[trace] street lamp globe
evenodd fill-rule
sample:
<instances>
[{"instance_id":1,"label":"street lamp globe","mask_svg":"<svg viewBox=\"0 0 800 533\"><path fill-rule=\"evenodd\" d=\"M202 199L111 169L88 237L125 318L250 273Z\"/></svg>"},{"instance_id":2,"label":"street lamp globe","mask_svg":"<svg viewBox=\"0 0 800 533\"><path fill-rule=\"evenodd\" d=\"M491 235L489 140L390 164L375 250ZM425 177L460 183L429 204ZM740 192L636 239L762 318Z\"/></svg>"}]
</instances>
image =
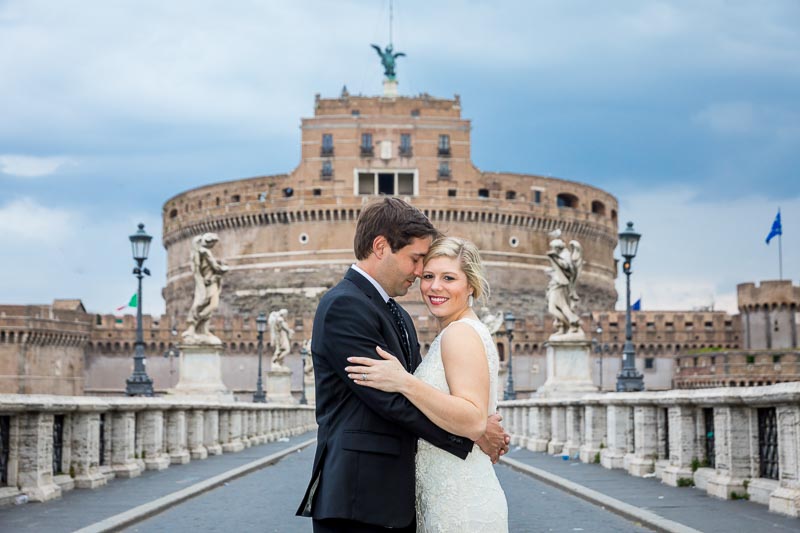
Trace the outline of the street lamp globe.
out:
<instances>
[{"instance_id":1,"label":"street lamp globe","mask_svg":"<svg viewBox=\"0 0 800 533\"><path fill-rule=\"evenodd\" d=\"M138 226L138 231L129 237L131 244L133 257L141 267L143 262L147 259L149 252L150 244L152 240L152 236L146 233L144 229L144 224L140 223Z\"/></svg>"},{"instance_id":2,"label":"street lamp globe","mask_svg":"<svg viewBox=\"0 0 800 533\"><path fill-rule=\"evenodd\" d=\"M504 316L505 328L507 332L514 332L514 326L516 319L512 312L508 311Z\"/></svg>"},{"instance_id":3,"label":"street lamp globe","mask_svg":"<svg viewBox=\"0 0 800 533\"><path fill-rule=\"evenodd\" d=\"M266 313L262 312L256 317L257 332L262 334L266 331L267 319L265 314Z\"/></svg>"},{"instance_id":4,"label":"street lamp globe","mask_svg":"<svg viewBox=\"0 0 800 533\"><path fill-rule=\"evenodd\" d=\"M619 233L619 242L621 254L626 261L631 261L636 255L641 234L635 231L633 227L633 222L628 222L626 229Z\"/></svg>"}]
</instances>

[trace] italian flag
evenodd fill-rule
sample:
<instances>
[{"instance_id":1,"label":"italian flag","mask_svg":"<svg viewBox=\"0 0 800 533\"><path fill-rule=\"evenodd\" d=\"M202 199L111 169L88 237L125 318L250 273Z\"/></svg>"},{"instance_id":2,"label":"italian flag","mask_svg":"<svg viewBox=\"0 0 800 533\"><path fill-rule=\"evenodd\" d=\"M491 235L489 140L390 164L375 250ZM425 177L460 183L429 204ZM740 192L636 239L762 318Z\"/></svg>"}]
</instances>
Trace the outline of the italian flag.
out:
<instances>
[{"instance_id":1,"label":"italian flag","mask_svg":"<svg viewBox=\"0 0 800 533\"><path fill-rule=\"evenodd\" d=\"M119 307L114 311L119 312L129 307L136 308L138 303L137 293L134 293L127 304Z\"/></svg>"}]
</instances>

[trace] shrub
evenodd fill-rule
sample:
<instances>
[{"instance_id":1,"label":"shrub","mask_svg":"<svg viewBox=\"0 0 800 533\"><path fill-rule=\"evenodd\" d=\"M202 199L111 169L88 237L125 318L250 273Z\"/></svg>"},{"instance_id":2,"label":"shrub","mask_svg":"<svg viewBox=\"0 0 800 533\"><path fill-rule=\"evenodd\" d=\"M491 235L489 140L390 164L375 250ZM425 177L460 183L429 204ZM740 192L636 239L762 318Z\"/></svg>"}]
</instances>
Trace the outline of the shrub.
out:
<instances>
[{"instance_id":1,"label":"shrub","mask_svg":"<svg viewBox=\"0 0 800 533\"><path fill-rule=\"evenodd\" d=\"M677 486L680 487L693 487L695 484L693 479L691 478L682 478L684 477L677 479Z\"/></svg>"},{"instance_id":2,"label":"shrub","mask_svg":"<svg viewBox=\"0 0 800 533\"><path fill-rule=\"evenodd\" d=\"M594 457L593 463L598 464L601 462L600 456L600 452L597 452Z\"/></svg>"}]
</instances>

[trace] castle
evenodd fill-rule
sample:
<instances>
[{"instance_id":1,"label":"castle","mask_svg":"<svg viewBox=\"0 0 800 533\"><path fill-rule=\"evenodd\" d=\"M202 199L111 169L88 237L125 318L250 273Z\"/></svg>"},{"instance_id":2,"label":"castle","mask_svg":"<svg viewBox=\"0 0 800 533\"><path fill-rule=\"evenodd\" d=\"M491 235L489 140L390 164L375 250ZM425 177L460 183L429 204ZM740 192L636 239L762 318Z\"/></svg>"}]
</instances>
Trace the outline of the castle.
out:
<instances>
[{"instance_id":1,"label":"castle","mask_svg":"<svg viewBox=\"0 0 800 533\"><path fill-rule=\"evenodd\" d=\"M544 176L478 170L471 160L470 121L461 116L461 98L403 97L388 92L378 97L352 96L344 89L338 98L315 98L313 116L301 122L301 162L292 172L217 183L185 191L167 200L163 207L163 243L167 251L166 312L163 317L144 317L147 369L158 392L177 382L174 345L192 298L193 284L189 264L191 238L209 231L220 235L215 254L230 266L212 329L224 341L223 380L239 396L251 395L256 379L256 315L285 307L295 322L294 352L287 362L293 370L293 391L302 388L298 351L303 339L309 337L313 314L320 296L337 282L354 259L352 247L356 220L363 205L381 195L398 195L423 211L443 233L472 239L482 252L492 289L491 310L513 311L517 318L512 346L502 330L496 338L502 359L513 353L515 387L523 396L545 382L545 343L553 329L546 311L548 233L560 228L565 240L576 239L583 243L585 264L578 288L584 330L596 339L594 383L613 390L624 340L625 313L614 311L618 206L614 195L589 185ZM800 288L786 281L739 285L739 315L716 311L653 311L633 313L637 364L649 389L760 384L799 379L796 306L800 300ZM51 306L0 306L0 393L118 394L124 391L125 378L131 373L135 319L88 314L79 302L58 300ZM416 290L401 301L415 319L424 351L437 333Z\"/></svg>"}]
</instances>

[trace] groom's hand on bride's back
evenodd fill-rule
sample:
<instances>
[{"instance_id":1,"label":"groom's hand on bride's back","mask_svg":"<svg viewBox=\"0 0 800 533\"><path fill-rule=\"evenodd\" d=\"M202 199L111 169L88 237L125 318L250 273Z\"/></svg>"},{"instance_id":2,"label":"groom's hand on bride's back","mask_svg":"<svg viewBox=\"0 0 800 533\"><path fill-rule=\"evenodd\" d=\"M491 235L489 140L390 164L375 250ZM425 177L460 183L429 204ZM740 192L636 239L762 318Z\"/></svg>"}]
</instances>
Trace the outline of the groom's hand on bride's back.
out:
<instances>
[{"instance_id":1,"label":"groom's hand on bride's back","mask_svg":"<svg viewBox=\"0 0 800 533\"><path fill-rule=\"evenodd\" d=\"M502 420L502 416L496 413L488 417L486 432L482 437L475 442L481 450L489 456L494 465L499 461L499 457L503 455L509 451L510 436L505 431L500 424Z\"/></svg>"}]
</instances>

